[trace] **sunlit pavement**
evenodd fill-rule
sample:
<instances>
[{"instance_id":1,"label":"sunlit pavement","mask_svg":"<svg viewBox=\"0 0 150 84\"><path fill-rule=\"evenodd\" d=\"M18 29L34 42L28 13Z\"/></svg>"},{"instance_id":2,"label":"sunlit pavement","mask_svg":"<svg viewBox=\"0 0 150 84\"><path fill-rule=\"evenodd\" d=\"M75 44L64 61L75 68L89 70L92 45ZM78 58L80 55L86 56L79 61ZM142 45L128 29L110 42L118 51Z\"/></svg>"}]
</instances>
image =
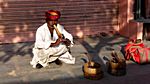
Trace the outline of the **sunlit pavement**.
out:
<instances>
[{"instance_id":1,"label":"sunlit pavement","mask_svg":"<svg viewBox=\"0 0 150 84\"><path fill-rule=\"evenodd\" d=\"M111 58L110 54L111 52L111 48L113 48L117 51L120 51L121 47L125 45L127 41L127 39L123 37L119 36L107 36L105 37L92 37L86 38L83 40L75 40L75 44L71 49L72 55L76 57L76 64L72 65L65 64L64 62L62 66L57 65L53 63L48 66L48 67L40 69L33 69L31 65L28 63L31 61L32 57L32 52L33 42L20 43L14 44L6 44L0 45L0 84L84 84L133 84L150 84L149 79L150 81L150 64L144 65L139 65L134 63L130 61L127 61L127 74L124 76L113 76L107 73L107 71L105 65L106 61L102 58L105 56L109 58ZM101 69L102 69L104 73L104 77L102 79L98 80L91 80L84 78L82 68L83 64L84 66L84 61L81 59L85 59L88 61L87 56L86 58L85 52L86 52L90 53L93 58L93 60L101 64ZM148 42L147 45L149 44Z\"/></svg>"}]
</instances>

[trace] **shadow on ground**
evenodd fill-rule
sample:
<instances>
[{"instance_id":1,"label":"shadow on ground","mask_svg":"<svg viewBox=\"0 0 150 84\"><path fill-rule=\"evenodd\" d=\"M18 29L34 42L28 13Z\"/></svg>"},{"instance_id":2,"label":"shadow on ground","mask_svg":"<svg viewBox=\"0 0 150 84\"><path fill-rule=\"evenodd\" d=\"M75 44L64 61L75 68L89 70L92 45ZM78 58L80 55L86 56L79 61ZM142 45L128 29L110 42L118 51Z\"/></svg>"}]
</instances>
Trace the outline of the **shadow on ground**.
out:
<instances>
[{"instance_id":1,"label":"shadow on ground","mask_svg":"<svg viewBox=\"0 0 150 84\"><path fill-rule=\"evenodd\" d=\"M58 68L60 67L56 67L52 68L52 66L50 66L51 68L38 69L34 69L29 65L29 61L32 57L32 53L31 50L33 46L33 42L25 43L12 44L0 45L1 54L0 55L0 60L4 63L0 66L2 67L0 70L2 72L6 72L6 73L15 71L16 76L10 75L12 76L2 73L1 74L0 78L2 78L0 82L4 84L79 84L83 83L90 84L144 84L149 84L150 72L150 65L138 65L132 62L128 62L127 67L127 74L124 76L112 76L107 73L105 65L102 58L105 54L111 54L107 51L111 51L112 47L113 48L117 50L120 50L120 46L124 46L127 41L125 38L117 35L113 35L115 36L104 36L94 37L82 39L76 39L75 42L76 48L72 48L72 54L77 57L77 64L73 65L64 65L64 67ZM105 77L100 80L93 80L85 79L83 75L82 69L83 63L80 58L84 57L79 55L85 52L89 53L92 58L92 60L97 62L101 64L104 72L104 76ZM14 57L12 56L17 57L14 61L10 60ZM18 60L25 58L25 60L20 61ZM26 58L24 57L29 56L31 57ZM13 61L11 62L7 63L9 62L7 61Z\"/></svg>"},{"instance_id":2,"label":"shadow on ground","mask_svg":"<svg viewBox=\"0 0 150 84\"><path fill-rule=\"evenodd\" d=\"M0 47L0 52L1 50L0 54L1 52L0 57L0 61L4 63L8 61L14 56L24 56L28 55L32 57L33 56L32 53L33 42L25 42L27 43L22 43L8 44L1 44Z\"/></svg>"}]
</instances>

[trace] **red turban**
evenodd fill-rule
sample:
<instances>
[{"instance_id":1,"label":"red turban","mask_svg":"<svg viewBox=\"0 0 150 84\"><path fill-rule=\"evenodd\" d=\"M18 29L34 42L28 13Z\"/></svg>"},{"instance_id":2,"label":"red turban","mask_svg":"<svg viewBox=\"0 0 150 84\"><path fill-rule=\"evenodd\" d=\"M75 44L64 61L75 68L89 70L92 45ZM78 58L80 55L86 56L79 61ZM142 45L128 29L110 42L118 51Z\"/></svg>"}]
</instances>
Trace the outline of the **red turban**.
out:
<instances>
[{"instance_id":1,"label":"red turban","mask_svg":"<svg viewBox=\"0 0 150 84\"><path fill-rule=\"evenodd\" d=\"M50 20L54 20L54 21L59 19L61 14L60 13L59 11L53 10L47 10L49 11L45 12L45 17Z\"/></svg>"}]
</instances>

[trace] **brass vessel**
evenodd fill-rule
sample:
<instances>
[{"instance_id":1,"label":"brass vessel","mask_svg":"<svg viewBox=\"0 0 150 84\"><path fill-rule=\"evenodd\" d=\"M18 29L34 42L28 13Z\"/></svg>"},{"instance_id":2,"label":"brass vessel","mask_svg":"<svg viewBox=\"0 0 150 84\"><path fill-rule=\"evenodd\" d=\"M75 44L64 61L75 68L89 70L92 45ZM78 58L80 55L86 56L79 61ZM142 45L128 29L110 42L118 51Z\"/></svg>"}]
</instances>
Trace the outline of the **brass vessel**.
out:
<instances>
[{"instance_id":1,"label":"brass vessel","mask_svg":"<svg viewBox=\"0 0 150 84\"><path fill-rule=\"evenodd\" d=\"M90 62L86 62L83 66L83 69L84 77L88 79L95 80L97 80L103 78L103 71L101 69L101 65L99 63L91 61L91 59L88 55L89 61Z\"/></svg>"},{"instance_id":2,"label":"brass vessel","mask_svg":"<svg viewBox=\"0 0 150 84\"><path fill-rule=\"evenodd\" d=\"M107 72L112 75L118 76L122 76L126 74L126 61L123 59L119 58L116 52L113 52L112 55L114 58L115 59L112 59L106 63L107 67Z\"/></svg>"}]
</instances>

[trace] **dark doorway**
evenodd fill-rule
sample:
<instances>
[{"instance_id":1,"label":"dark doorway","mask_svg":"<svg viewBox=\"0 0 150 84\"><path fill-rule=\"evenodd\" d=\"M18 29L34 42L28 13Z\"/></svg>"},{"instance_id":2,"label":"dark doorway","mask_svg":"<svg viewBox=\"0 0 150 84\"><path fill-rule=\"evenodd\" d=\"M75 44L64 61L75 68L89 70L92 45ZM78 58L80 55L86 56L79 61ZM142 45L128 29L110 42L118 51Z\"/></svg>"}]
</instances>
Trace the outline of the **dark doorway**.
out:
<instances>
[{"instance_id":1,"label":"dark doorway","mask_svg":"<svg viewBox=\"0 0 150 84\"><path fill-rule=\"evenodd\" d=\"M143 32L144 35L143 36L144 39L150 41L150 23L144 23L143 29L144 27Z\"/></svg>"},{"instance_id":2,"label":"dark doorway","mask_svg":"<svg viewBox=\"0 0 150 84\"><path fill-rule=\"evenodd\" d=\"M146 18L146 4L145 6L146 0L134 0L134 8L133 6L134 19Z\"/></svg>"},{"instance_id":3,"label":"dark doorway","mask_svg":"<svg viewBox=\"0 0 150 84\"><path fill-rule=\"evenodd\" d=\"M134 6L133 4L134 8L133 6L134 19L143 23L143 39L148 40L150 40L150 16L149 18L150 14L150 0L134 0Z\"/></svg>"}]
</instances>

